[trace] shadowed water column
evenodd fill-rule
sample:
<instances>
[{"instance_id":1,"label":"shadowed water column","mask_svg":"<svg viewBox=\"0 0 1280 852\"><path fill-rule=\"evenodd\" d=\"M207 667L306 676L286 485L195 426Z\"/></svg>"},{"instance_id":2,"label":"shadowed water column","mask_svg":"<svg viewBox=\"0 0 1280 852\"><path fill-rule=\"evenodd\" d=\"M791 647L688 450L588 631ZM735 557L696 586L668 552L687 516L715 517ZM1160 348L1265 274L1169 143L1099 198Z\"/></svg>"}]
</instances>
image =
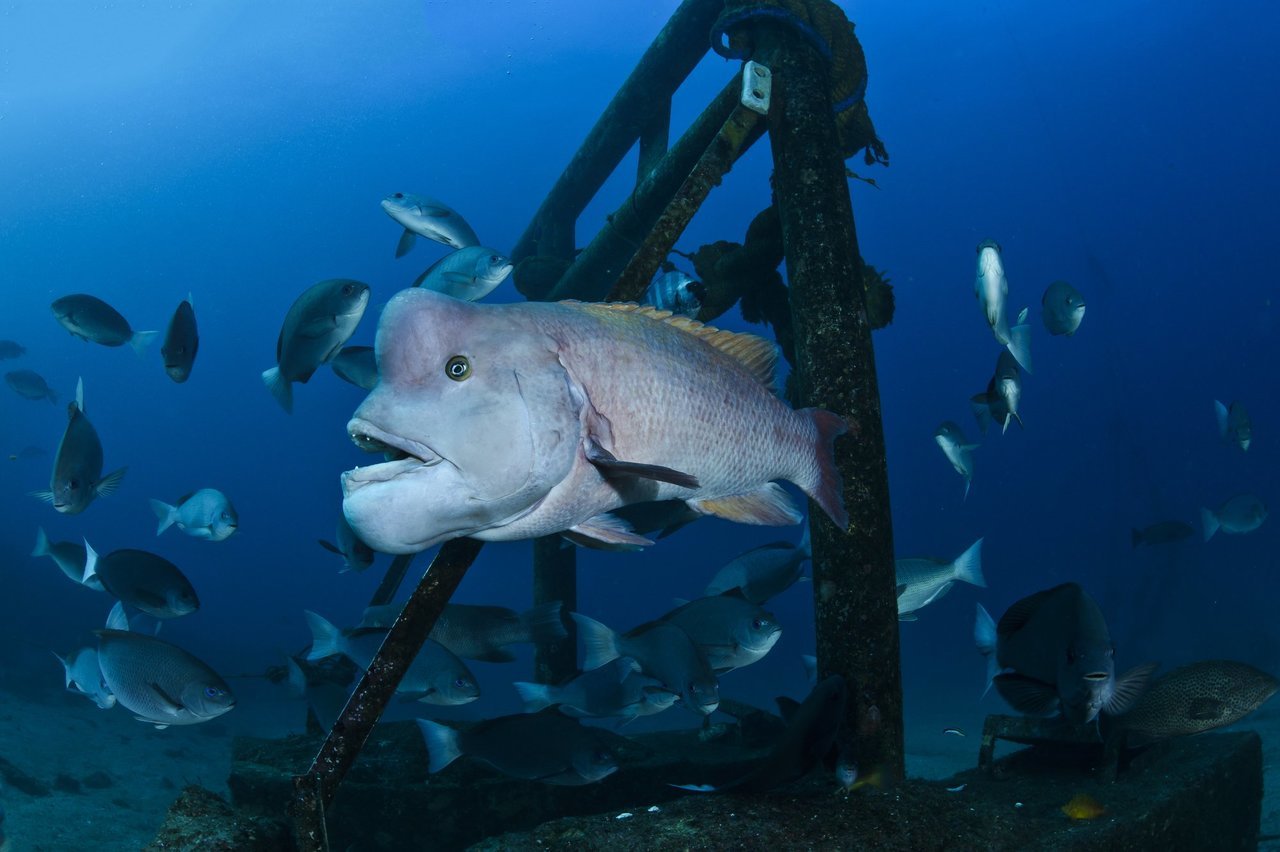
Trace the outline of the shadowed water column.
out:
<instances>
[{"instance_id":1,"label":"shadowed water column","mask_svg":"<svg viewBox=\"0 0 1280 852\"><path fill-rule=\"evenodd\" d=\"M753 25L754 59L773 70L773 92L767 120L774 164L774 187L781 216L794 327L799 403L837 412L849 422L849 433L836 442L836 462L843 478L843 497L851 519L848 532L842 532L811 503L814 587L819 675L838 673L850 682L847 723L862 771L880 768L891 781L904 775L902 700L892 535L883 428L871 336L845 168L838 141L830 91L830 68L808 41L792 30L766 21Z\"/></svg>"}]
</instances>

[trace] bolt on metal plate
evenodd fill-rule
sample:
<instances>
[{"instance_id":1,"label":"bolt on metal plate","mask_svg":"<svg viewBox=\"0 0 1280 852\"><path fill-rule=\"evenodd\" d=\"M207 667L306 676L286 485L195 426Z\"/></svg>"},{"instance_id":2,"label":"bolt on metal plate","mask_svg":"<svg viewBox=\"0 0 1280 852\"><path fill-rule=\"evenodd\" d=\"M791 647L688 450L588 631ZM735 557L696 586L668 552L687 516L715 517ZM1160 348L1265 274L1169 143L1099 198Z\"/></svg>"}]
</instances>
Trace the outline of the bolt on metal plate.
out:
<instances>
[{"instance_id":1,"label":"bolt on metal plate","mask_svg":"<svg viewBox=\"0 0 1280 852\"><path fill-rule=\"evenodd\" d=\"M740 102L743 106L762 115L768 114L771 90L771 73L770 69L753 61L748 61L743 68L743 84Z\"/></svg>"}]
</instances>

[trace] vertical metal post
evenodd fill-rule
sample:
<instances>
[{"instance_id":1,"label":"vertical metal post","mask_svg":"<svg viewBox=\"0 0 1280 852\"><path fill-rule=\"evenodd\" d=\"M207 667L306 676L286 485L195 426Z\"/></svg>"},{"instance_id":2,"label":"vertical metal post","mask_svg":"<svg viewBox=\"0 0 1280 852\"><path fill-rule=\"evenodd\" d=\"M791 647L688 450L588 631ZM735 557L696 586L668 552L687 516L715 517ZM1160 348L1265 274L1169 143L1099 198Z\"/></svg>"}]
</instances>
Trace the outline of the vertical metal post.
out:
<instances>
[{"instance_id":1,"label":"vertical metal post","mask_svg":"<svg viewBox=\"0 0 1280 852\"><path fill-rule=\"evenodd\" d=\"M794 328L800 398L804 405L819 406L841 414L849 423L849 434L836 443L836 461L843 478L845 504L852 521L847 531L838 530L819 510L811 514L818 663L821 673L839 673L851 684L847 721L861 767L878 767L891 780L904 775L902 700L892 534L886 459L876 372L848 185L837 136L830 92L830 68L806 40L786 27L764 21L753 26L754 59L773 70L773 90L768 122L774 165L774 187L781 216Z\"/></svg>"}]
</instances>

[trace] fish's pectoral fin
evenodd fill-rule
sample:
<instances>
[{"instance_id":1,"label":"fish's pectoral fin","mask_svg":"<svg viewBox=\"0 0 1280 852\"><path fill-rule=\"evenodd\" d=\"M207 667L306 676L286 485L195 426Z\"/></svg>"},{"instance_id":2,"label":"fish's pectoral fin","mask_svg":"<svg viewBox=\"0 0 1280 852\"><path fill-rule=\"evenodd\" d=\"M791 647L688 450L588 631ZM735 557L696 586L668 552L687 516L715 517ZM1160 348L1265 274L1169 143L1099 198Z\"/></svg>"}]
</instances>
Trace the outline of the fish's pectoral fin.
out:
<instances>
[{"instance_id":1,"label":"fish's pectoral fin","mask_svg":"<svg viewBox=\"0 0 1280 852\"><path fill-rule=\"evenodd\" d=\"M896 593L894 597L899 598L905 593L908 588L908 584L901 583L896 585Z\"/></svg>"},{"instance_id":2,"label":"fish's pectoral fin","mask_svg":"<svg viewBox=\"0 0 1280 852\"><path fill-rule=\"evenodd\" d=\"M1215 721L1221 719L1226 710L1226 702L1221 699L1207 696L1201 696L1192 700L1187 711L1188 718L1201 721Z\"/></svg>"},{"instance_id":3,"label":"fish's pectoral fin","mask_svg":"<svg viewBox=\"0 0 1280 852\"><path fill-rule=\"evenodd\" d=\"M127 466L119 469L105 476L96 484L95 489L97 496L104 497L110 496L116 492L120 486L127 471Z\"/></svg>"},{"instance_id":4,"label":"fish's pectoral fin","mask_svg":"<svg viewBox=\"0 0 1280 852\"><path fill-rule=\"evenodd\" d=\"M608 513L595 516L571 528L567 532L595 541L611 545L627 545L641 547L652 545L653 541L643 536L636 534L626 522Z\"/></svg>"},{"instance_id":5,"label":"fish's pectoral fin","mask_svg":"<svg viewBox=\"0 0 1280 852\"><path fill-rule=\"evenodd\" d=\"M331 333L337 326L337 318L332 314L323 314L312 318L307 322L299 325L294 332L294 337L313 338L321 338Z\"/></svg>"},{"instance_id":6,"label":"fish's pectoral fin","mask_svg":"<svg viewBox=\"0 0 1280 852\"><path fill-rule=\"evenodd\" d=\"M1001 696L1013 707L1020 712L1031 715L1045 716L1054 711L1060 703L1056 686L1016 673L998 674L994 679L994 683Z\"/></svg>"},{"instance_id":7,"label":"fish's pectoral fin","mask_svg":"<svg viewBox=\"0 0 1280 852\"><path fill-rule=\"evenodd\" d=\"M49 504L53 504L55 499L52 491L46 490L34 491L28 492L28 495Z\"/></svg>"},{"instance_id":8,"label":"fish's pectoral fin","mask_svg":"<svg viewBox=\"0 0 1280 852\"><path fill-rule=\"evenodd\" d=\"M443 272L441 276L446 282L462 286L471 285L474 281L474 276L462 272L454 271Z\"/></svg>"},{"instance_id":9,"label":"fish's pectoral fin","mask_svg":"<svg viewBox=\"0 0 1280 852\"><path fill-rule=\"evenodd\" d=\"M157 722L157 720L135 715L134 718L138 721L154 725L156 730L164 730L170 727L168 724Z\"/></svg>"},{"instance_id":10,"label":"fish's pectoral fin","mask_svg":"<svg viewBox=\"0 0 1280 852\"><path fill-rule=\"evenodd\" d=\"M668 483L682 487L695 489L700 486L699 480L693 475L658 465L621 461L592 438L587 437L584 448L585 456L606 478L616 476L635 476Z\"/></svg>"},{"instance_id":11,"label":"fish's pectoral fin","mask_svg":"<svg viewBox=\"0 0 1280 852\"><path fill-rule=\"evenodd\" d=\"M409 252L415 244L417 235L412 231L406 228L402 234L399 240L396 248L395 257L400 258Z\"/></svg>"},{"instance_id":12,"label":"fish's pectoral fin","mask_svg":"<svg viewBox=\"0 0 1280 852\"><path fill-rule=\"evenodd\" d=\"M798 512L787 492L775 483L768 483L757 491L746 494L710 499L698 499L687 501L689 506L700 513L714 516L741 523L776 526L797 524L804 520L802 513Z\"/></svg>"},{"instance_id":13,"label":"fish's pectoral fin","mask_svg":"<svg viewBox=\"0 0 1280 852\"><path fill-rule=\"evenodd\" d=\"M181 702L174 699L162 688L155 682L150 682L148 685L160 701L161 706L167 714L176 716L180 712L185 709ZM143 720L153 722L156 720Z\"/></svg>"},{"instance_id":14,"label":"fish's pectoral fin","mask_svg":"<svg viewBox=\"0 0 1280 852\"><path fill-rule=\"evenodd\" d=\"M325 540L321 540L317 539L318 544L326 550L340 556L345 556L341 550L335 545Z\"/></svg>"},{"instance_id":15,"label":"fish's pectoral fin","mask_svg":"<svg viewBox=\"0 0 1280 852\"><path fill-rule=\"evenodd\" d=\"M1113 691L1104 708L1109 714L1116 715L1123 714L1133 707L1144 692L1153 674L1158 667L1159 663L1148 663L1129 670L1115 678Z\"/></svg>"}]
</instances>

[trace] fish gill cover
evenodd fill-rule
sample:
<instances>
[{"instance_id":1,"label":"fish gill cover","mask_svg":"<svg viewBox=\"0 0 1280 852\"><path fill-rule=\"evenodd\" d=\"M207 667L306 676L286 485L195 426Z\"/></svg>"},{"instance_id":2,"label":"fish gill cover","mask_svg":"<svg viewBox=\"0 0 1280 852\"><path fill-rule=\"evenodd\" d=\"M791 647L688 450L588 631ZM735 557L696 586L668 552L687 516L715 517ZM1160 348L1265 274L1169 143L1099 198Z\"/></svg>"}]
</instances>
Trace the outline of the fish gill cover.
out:
<instances>
[{"instance_id":1,"label":"fish gill cover","mask_svg":"<svg viewBox=\"0 0 1280 852\"><path fill-rule=\"evenodd\" d=\"M83 579L85 539L102 556L133 549L165 559L198 594L199 609L167 620L158 638L227 678L235 708L193 728L162 731L171 751L203 729L275 734L302 729L305 704L260 674L310 642L304 608L353 629L390 559L379 555L370 570L341 529L339 472L370 463L345 430L366 392L340 380L325 358L294 371L292 417L263 386L291 305L314 284L338 278L368 284L371 295L347 346L373 346L376 321L389 301L455 248L421 234L396 257L407 226L380 203L397 192L443 202L478 237L484 273L445 279L495 305L522 301L502 262L594 119L677 4L424 4L405 0L373 10L321 5L304 18L268 3L174 8L15 6L4 8L0 260L0 358L7 382L0 390L0 620L0 697L18 721L1 736L9 757L38 765L49 751L71 756L81 777L147 755L159 772L223 783L212 767L86 735L60 720L78 718L130 738L146 730L123 711L62 694L66 677L51 654L93 646L115 597ZM1168 668L1207 659L1241 660L1273 674L1280 666L1274 615L1276 523L1265 520L1280 459L1273 371L1279 352L1271 249L1280 177L1266 142L1273 134L1250 92L1275 90L1280 71L1266 38L1278 22L1272 5L1248 1L1228 7L934 6L924 19L887 5L852 8L871 71L866 100L894 159L889 170L852 161L851 190L863 255L893 281L897 316L875 336L898 557L948 563L981 536L984 588L967 580L945 584L901 631L912 772L937 772L973 761L958 737L942 737L952 762L923 755L944 726L978 729L982 715L1005 707L982 693L983 662L967 644L975 600L998 618L1017 600L1068 581L1080 583L1105 613L1120 672L1157 658ZM762 529L705 517L636 552L579 551L579 610L622 634L698 597L720 568L756 546L800 543L799 528ZM778 693L803 698L810 689L798 656L813 651L812 585L798 581L766 602L782 631L766 657L724 677L719 694L769 707ZM737 165L678 242L672 269L697 278L690 255L742 234L770 201L768 150L761 144ZM84 410L102 446L101 478L127 465L129 475L77 514L59 514L27 494L48 489L79 378L84 380ZM457 601L529 610L531 545L490 543L460 588ZM436 712L435 719L498 718L524 706L511 682L529 679L529 644L510 644L515 664L474 663L480 699ZM158 538L150 499L175 507L206 487L234 504L235 532L218 541L177 526ZM679 132L738 66L709 56L675 102L671 126ZM1008 288L1002 326L975 299L976 247L993 238ZM199 351L172 381L160 349L179 305L189 298L198 323ZM585 245L634 186L634 153L579 218L576 248ZM51 305L76 293L94 296L113 311L70 329ZM933 438L943 422L956 425L969 452L961 474ZM1007 407L1016 378L1016 412L982 433L969 400ZM696 726L700 718L676 705L628 726ZM16 836L31 803L5 789L6 833ZM1047 312L1062 281L1088 305L1084 313ZM772 335L731 308L714 322L728 331ZM159 809L173 793L131 778L131 794ZM1024 323L1035 363L1008 347ZM147 712L181 704L182 696L151 692ZM50 546L54 560L31 557L41 527ZM150 636L156 622L129 610L138 632ZM400 719L427 712L417 703L392 707ZM128 584L145 603L157 590Z\"/></svg>"}]
</instances>

